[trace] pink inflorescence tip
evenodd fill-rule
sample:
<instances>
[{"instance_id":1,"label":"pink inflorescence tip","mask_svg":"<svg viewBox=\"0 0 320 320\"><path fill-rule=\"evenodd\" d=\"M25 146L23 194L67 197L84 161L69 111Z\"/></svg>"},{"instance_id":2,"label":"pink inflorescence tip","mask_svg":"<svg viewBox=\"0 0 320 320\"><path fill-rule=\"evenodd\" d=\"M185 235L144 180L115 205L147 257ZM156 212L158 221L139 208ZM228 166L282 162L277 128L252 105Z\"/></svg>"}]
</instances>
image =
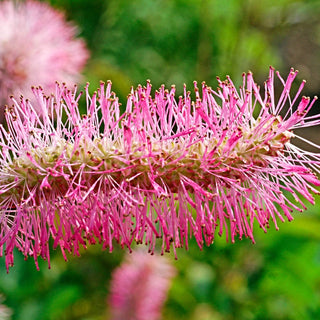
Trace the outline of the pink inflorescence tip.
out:
<instances>
[{"instance_id":1,"label":"pink inflorescence tip","mask_svg":"<svg viewBox=\"0 0 320 320\"><path fill-rule=\"evenodd\" d=\"M142 251L139 250L127 255L123 263L114 271L112 275L110 295L108 300L110 307L111 320L133 319L138 320L157 320L161 319L161 312L166 299L168 290L176 271L169 261L163 257L156 255L150 255Z\"/></svg>"},{"instance_id":2,"label":"pink inflorescence tip","mask_svg":"<svg viewBox=\"0 0 320 320\"><path fill-rule=\"evenodd\" d=\"M200 248L212 243L216 234L225 233L228 239L248 237L254 240L253 231L254 220L266 231L271 219L277 228L277 220L292 219L292 211L306 209L301 197L314 203L313 194L320 182L314 173L319 173L320 154L303 150L291 143L292 137L298 137L291 130L320 124L320 115L310 115L309 111L316 100L304 97L298 99L305 82L299 87L297 94L290 95L291 85L297 73L291 70L286 80L277 75L284 88L278 100L274 99L274 71L272 67L262 95L251 74L243 75L243 86L237 91L230 78L225 81L218 80L219 88L215 91L203 84L200 92L195 83L195 101L191 101L190 92L184 91L184 95L175 101L175 87L168 90L162 87L152 95L150 82L131 91L128 97L125 113L121 114L118 99L111 90L111 82L102 83L97 93L90 96L86 87L87 114L81 115L78 108L79 95L57 84L55 96L45 97L41 88L33 88L37 102L36 106L23 99L6 109L7 129L0 127L0 199L1 203L0 226L0 248L5 250L7 267L13 264L13 250L15 246L26 256L41 257L49 260L49 240L53 238L53 248L60 247L66 260L65 252L79 254L79 247L100 242L112 252L114 240L131 251L133 242L147 244L151 253L155 252L156 238L162 238L162 252L188 245L189 236L194 236ZM40 118L36 110L41 110Z\"/></svg>"}]
</instances>

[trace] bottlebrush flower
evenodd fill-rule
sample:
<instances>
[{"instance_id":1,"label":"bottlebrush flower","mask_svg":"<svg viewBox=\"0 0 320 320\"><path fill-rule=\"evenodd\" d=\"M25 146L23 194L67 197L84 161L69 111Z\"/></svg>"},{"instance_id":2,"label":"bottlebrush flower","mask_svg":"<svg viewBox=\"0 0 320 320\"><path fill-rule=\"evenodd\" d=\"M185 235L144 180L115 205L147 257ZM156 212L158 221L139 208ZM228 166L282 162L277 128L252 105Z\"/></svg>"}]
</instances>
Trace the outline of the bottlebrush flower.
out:
<instances>
[{"instance_id":1,"label":"bottlebrush flower","mask_svg":"<svg viewBox=\"0 0 320 320\"><path fill-rule=\"evenodd\" d=\"M0 126L0 248L5 247L7 269L13 262L13 250L15 246L27 257L32 255L37 263L38 256L49 260L49 240L53 238L53 247L60 247L65 258L65 251L79 255L79 246L101 242L106 249L113 250L113 240L130 249L133 242L148 244L150 252L154 252L157 238L162 238L162 252L188 245L188 236L194 236L200 248L212 244L216 233L223 234L233 242L237 238L250 237L254 242L253 227L255 220L265 232L270 220L277 226L277 220L292 219L291 211L306 209L301 197L314 204L313 194L320 182L313 172L319 173L320 154L303 150L290 142L293 137L300 138L291 130L320 124L320 114L310 116L309 112L316 99L299 98L304 82L300 86L297 93L290 97L290 88L298 72L292 70L285 81L276 73L284 88L278 100L274 98L274 70L271 69L262 95L251 74L243 74L243 84L238 93L229 76L225 82L218 79L219 87L216 92L203 83L200 93L195 82L195 101L191 100L190 94L185 87L183 96L175 101L175 86L168 90L163 86L152 96L150 83L139 87L128 96L125 114L120 114L118 99L111 90L111 82L101 84L99 90L90 97L86 86L87 114L81 115L77 106L81 95L57 84L55 96L46 97L40 87L32 89L38 102L34 108L27 99L6 108L7 130ZM41 118L35 110L41 110Z\"/></svg>"},{"instance_id":2,"label":"bottlebrush flower","mask_svg":"<svg viewBox=\"0 0 320 320\"><path fill-rule=\"evenodd\" d=\"M0 8L0 100L1 106L8 102L8 97L13 94L18 95L22 94L32 96L31 85L41 85L49 93L55 89L55 81L62 81L72 85L80 79L79 73L82 69L88 57L88 53L84 41L80 39L75 39L76 29L72 24L66 22L64 14L52 8L47 3L29 0L24 1L0 1ZM3 111L1 117L3 117Z\"/></svg>"},{"instance_id":3,"label":"bottlebrush flower","mask_svg":"<svg viewBox=\"0 0 320 320\"><path fill-rule=\"evenodd\" d=\"M132 320L157 320L161 318L161 313L172 278L175 274L175 270L168 260L157 255L150 255L142 251L136 251L131 254L128 254L125 260L120 267L115 270L112 275L111 288L111 293L109 299L111 318L113 320L131 319Z\"/></svg>"}]
</instances>

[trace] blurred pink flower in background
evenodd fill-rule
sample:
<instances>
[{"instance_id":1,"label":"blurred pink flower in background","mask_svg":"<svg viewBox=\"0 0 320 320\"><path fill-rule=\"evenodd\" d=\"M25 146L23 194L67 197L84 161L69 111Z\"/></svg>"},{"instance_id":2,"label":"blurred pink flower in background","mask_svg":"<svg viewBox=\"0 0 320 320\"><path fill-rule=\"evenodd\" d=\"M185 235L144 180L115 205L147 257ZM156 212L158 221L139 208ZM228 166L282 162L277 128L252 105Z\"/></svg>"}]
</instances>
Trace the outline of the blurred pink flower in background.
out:
<instances>
[{"instance_id":1,"label":"blurred pink flower in background","mask_svg":"<svg viewBox=\"0 0 320 320\"><path fill-rule=\"evenodd\" d=\"M3 304L4 299L3 295L0 294L0 319L3 320L9 320L11 319L12 311L12 310L8 308L5 304Z\"/></svg>"},{"instance_id":2,"label":"blurred pink flower in background","mask_svg":"<svg viewBox=\"0 0 320 320\"><path fill-rule=\"evenodd\" d=\"M80 76L79 72L83 69L89 55L85 42L81 39L76 39L77 30L74 25L66 21L63 13L52 8L47 3L30 0L24 1L0 1L0 8L0 102L2 110L1 115L3 118L3 105L9 102L8 96L13 95L23 95L28 98L32 98L31 85L41 85L47 94L54 92L55 86L55 81L60 81L72 86L80 80Z\"/></svg>"},{"instance_id":3,"label":"blurred pink flower in background","mask_svg":"<svg viewBox=\"0 0 320 320\"><path fill-rule=\"evenodd\" d=\"M154 253L158 237L162 239L161 252L188 246L189 237L194 237L200 247L212 244L217 233L234 242L237 238L249 237L254 242L254 222L266 231L271 220L277 227L278 221L292 220L292 210L303 211L306 207L302 198L314 204L313 195L320 183L315 174L320 172L320 154L301 149L291 142L294 137L319 147L296 134L291 130L320 125L320 114L313 115L309 112L316 99L299 98L304 82L300 86L297 93L290 95L291 86L297 74L293 69L285 80L276 72L280 86L284 88L278 100L274 96L274 71L272 67L262 95L251 74L243 74L243 85L238 92L230 78L225 81L218 80L219 88L215 91L203 83L201 94L195 82L195 101L191 100L190 92L184 89L184 95L175 100L175 86L168 90L162 86L153 96L150 82L129 94L125 113L121 114L118 99L111 89L111 82L101 84L99 90L90 96L86 87L87 114L81 115L77 106L81 95L57 85L55 96L46 97L40 88L33 88L37 104L33 107L29 101L22 99L6 109L7 129L0 125L0 249L5 251L7 268L13 264L13 250L16 246L26 257L33 256L37 264L38 256L50 260L49 241L53 237L53 247L60 247L65 258L65 251L79 255L79 247L100 242L112 252L114 241L130 249L133 243L145 243ZM37 109L43 114L39 118Z\"/></svg>"},{"instance_id":4,"label":"blurred pink flower in background","mask_svg":"<svg viewBox=\"0 0 320 320\"><path fill-rule=\"evenodd\" d=\"M137 250L131 254L127 254L126 258L120 266L112 273L111 287L109 299L110 311L112 320L156 320L161 319L162 308L163 308L172 279L177 272L167 258L156 255L151 255L143 251Z\"/></svg>"}]
</instances>

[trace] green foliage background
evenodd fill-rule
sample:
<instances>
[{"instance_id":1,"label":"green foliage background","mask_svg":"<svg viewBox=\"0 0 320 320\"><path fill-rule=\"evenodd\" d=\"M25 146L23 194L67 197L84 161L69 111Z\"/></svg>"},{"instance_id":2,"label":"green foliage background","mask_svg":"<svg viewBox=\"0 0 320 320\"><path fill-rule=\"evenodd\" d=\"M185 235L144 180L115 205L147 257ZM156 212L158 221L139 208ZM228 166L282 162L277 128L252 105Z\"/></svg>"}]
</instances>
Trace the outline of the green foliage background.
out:
<instances>
[{"instance_id":1,"label":"green foliage background","mask_svg":"<svg viewBox=\"0 0 320 320\"><path fill-rule=\"evenodd\" d=\"M320 1L302 0L230 0L224 1L190 0L50 0L52 5L66 12L66 17L79 25L79 35L85 38L92 56L85 71L84 80L90 82L92 91L97 87L99 80L112 80L113 87L124 104L130 88L151 78L154 89L163 83L168 86L174 83L180 91L184 82L192 89L192 80L205 81L215 88L217 75L222 78L229 73L238 84L243 71L252 70L257 81L262 83L267 76L269 64L286 74L291 66L300 69L301 78L309 80L307 93L313 95L320 91L319 57L320 53ZM179 272L172 285L166 305L163 311L163 319L209 320L320 319L320 197L317 204L302 215L297 213L293 222L280 225L280 231L276 232L272 225L267 235L256 229L256 245L247 240L239 241L234 244L226 243L224 238L218 238L212 246L200 251L193 241L188 252L183 249L178 250L178 261L171 260ZM82 253L81 257L70 257L67 264L58 252L53 252L52 267L49 271L45 262L40 263L40 271L36 271L32 258L26 261L17 253L14 267L6 274L3 257L0 262L0 290L6 298L5 302L13 311L12 320L97 320L108 319L107 297L112 270L120 263L124 253L119 247L111 254L104 251L97 245ZM317 132L309 132L310 136L319 142Z\"/></svg>"}]
</instances>

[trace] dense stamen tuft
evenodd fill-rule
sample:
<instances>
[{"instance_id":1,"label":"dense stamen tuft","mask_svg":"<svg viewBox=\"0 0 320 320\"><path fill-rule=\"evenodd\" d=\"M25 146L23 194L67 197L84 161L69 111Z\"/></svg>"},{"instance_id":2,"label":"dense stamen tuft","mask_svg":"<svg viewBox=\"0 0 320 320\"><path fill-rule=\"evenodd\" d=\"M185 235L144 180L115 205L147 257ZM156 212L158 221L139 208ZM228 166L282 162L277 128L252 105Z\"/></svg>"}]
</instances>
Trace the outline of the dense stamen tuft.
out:
<instances>
[{"instance_id":1,"label":"dense stamen tuft","mask_svg":"<svg viewBox=\"0 0 320 320\"><path fill-rule=\"evenodd\" d=\"M57 84L55 96L45 97L41 88L33 89L39 105L34 108L29 101L23 100L6 109L8 131L0 127L0 201L1 205L0 247L5 249L7 267L13 263L13 248L17 247L26 256L42 257L49 260L49 238L53 239L54 247L60 247L65 258L65 252L79 253L79 247L99 241L112 252L114 240L130 250L134 242L148 244L150 252L154 252L157 238L162 238L162 252L188 245L188 235L193 235L200 247L212 244L216 233L226 235L227 239L250 237L254 242L253 225L255 220L265 231L271 219L277 227L277 221L292 220L292 211L305 209L301 196L313 203L313 195L320 183L313 172L319 173L320 154L302 150L292 144L293 129L319 124L320 116L307 116L315 100L304 97L297 103L304 82L295 97L289 97L289 89L297 73L291 72L285 82L279 75L285 89L276 103L273 94L274 71L271 67L263 97L250 72L243 76L243 86L238 92L229 77L224 81L218 79L219 89L214 91L203 82L200 91L195 82L195 101L191 100L190 93L184 86L184 94L176 101L174 85L169 89L162 87L152 95L150 81L145 87L139 86L129 94L125 112L121 114L117 97L111 90L111 82L101 83L97 92L90 96L86 86L87 114L81 115L78 108L79 95ZM283 119L279 114L288 107ZM42 110L41 116L34 110Z\"/></svg>"}]
</instances>

